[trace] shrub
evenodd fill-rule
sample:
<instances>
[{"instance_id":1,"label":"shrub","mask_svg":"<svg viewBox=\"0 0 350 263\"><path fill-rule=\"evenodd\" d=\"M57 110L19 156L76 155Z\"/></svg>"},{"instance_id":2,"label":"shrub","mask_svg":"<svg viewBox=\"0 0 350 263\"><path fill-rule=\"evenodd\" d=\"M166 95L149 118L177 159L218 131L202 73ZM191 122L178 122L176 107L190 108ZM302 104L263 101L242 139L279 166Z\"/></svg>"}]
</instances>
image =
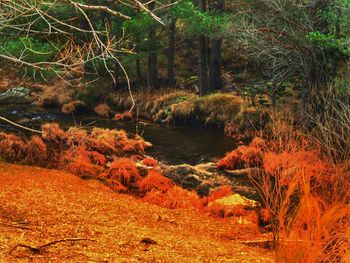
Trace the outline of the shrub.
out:
<instances>
[{"instance_id":1,"label":"shrub","mask_svg":"<svg viewBox=\"0 0 350 263\"><path fill-rule=\"evenodd\" d=\"M144 152L144 149L149 146L142 138L137 136L133 139L129 139L125 131L119 130L111 130L98 128L94 128L90 136L91 140L90 139L91 146L93 149L107 155L111 155L112 154L121 156L125 154L139 152Z\"/></svg>"},{"instance_id":2,"label":"shrub","mask_svg":"<svg viewBox=\"0 0 350 263\"><path fill-rule=\"evenodd\" d=\"M98 105L94 108L94 112L99 116L105 118L109 118L111 116L112 112L110 108L107 104L103 103Z\"/></svg>"},{"instance_id":3,"label":"shrub","mask_svg":"<svg viewBox=\"0 0 350 263\"><path fill-rule=\"evenodd\" d=\"M262 165L262 151L258 148L251 146L239 146L237 149L231 152L226 154L226 156L217 163L217 167L220 169L241 169L247 167L258 167Z\"/></svg>"},{"instance_id":4,"label":"shrub","mask_svg":"<svg viewBox=\"0 0 350 263\"><path fill-rule=\"evenodd\" d=\"M246 216L248 213L248 211L242 206L229 207L225 205L217 203L212 203L211 205L206 208L206 211L210 216L223 218L226 217L233 217Z\"/></svg>"},{"instance_id":5,"label":"shrub","mask_svg":"<svg viewBox=\"0 0 350 263\"><path fill-rule=\"evenodd\" d=\"M252 147L258 148L259 149L263 151L267 149L268 144L267 144L266 140L262 139L264 138L258 137L254 137L250 144L248 144Z\"/></svg>"},{"instance_id":6,"label":"shrub","mask_svg":"<svg viewBox=\"0 0 350 263\"><path fill-rule=\"evenodd\" d=\"M25 159L26 163L42 166L45 166L48 161L48 152L47 147L43 140L38 136L34 136L28 141L27 148L26 157Z\"/></svg>"},{"instance_id":7,"label":"shrub","mask_svg":"<svg viewBox=\"0 0 350 263\"><path fill-rule=\"evenodd\" d=\"M103 173L100 177L119 181L122 185L128 188L133 189L138 187L140 182L142 179L136 166L130 159L126 158L119 158L112 162L112 163L108 170Z\"/></svg>"},{"instance_id":8,"label":"shrub","mask_svg":"<svg viewBox=\"0 0 350 263\"><path fill-rule=\"evenodd\" d=\"M169 179L164 176L157 171L153 169L154 170L149 171L147 176L143 179L141 180L139 184L139 188L141 192L148 192L154 190L160 191L163 192L169 191L170 189L174 187L174 183Z\"/></svg>"},{"instance_id":9,"label":"shrub","mask_svg":"<svg viewBox=\"0 0 350 263\"><path fill-rule=\"evenodd\" d=\"M126 193L128 192L128 188L123 185L118 181L113 179L105 179L104 181L107 186L114 191L122 193Z\"/></svg>"},{"instance_id":10,"label":"shrub","mask_svg":"<svg viewBox=\"0 0 350 263\"><path fill-rule=\"evenodd\" d=\"M61 144L65 142L66 138L66 134L61 128L60 130L59 124L55 123L49 123L41 126L43 140L47 142L47 141L52 142L57 144Z\"/></svg>"},{"instance_id":11,"label":"shrub","mask_svg":"<svg viewBox=\"0 0 350 263\"><path fill-rule=\"evenodd\" d=\"M202 203L200 199L196 193L188 191L177 186L174 187L167 191L166 192L157 190L153 190L147 193L143 198L143 200L149 203L157 205L163 207L171 209L177 209L181 208L186 209L193 209L202 210L203 208Z\"/></svg>"},{"instance_id":12,"label":"shrub","mask_svg":"<svg viewBox=\"0 0 350 263\"><path fill-rule=\"evenodd\" d=\"M227 153L225 157L222 160L221 158L217 164L218 169L235 169L239 168L243 166L243 162L241 158L241 153L238 151L234 151Z\"/></svg>"},{"instance_id":13,"label":"shrub","mask_svg":"<svg viewBox=\"0 0 350 263\"><path fill-rule=\"evenodd\" d=\"M84 178L97 178L99 174L103 171L104 167L101 166L96 163L94 163L91 157L91 153L83 146L77 146L79 147L74 147L67 150L62 153L60 157L60 164L62 168L74 174Z\"/></svg>"},{"instance_id":14,"label":"shrub","mask_svg":"<svg viewBox=\"0 0 350 263\"><path fill-rule=\"evenodd\" d=\"M280 140L267 144L266 151L263 155L263 172L255 175L250 175L252 182L255 183L262 199L263 208L260 212L260 222L271 225L277 249L276 253L278 261L289 262L342 262L349 255L350 247L350 241L347 236L350 226L349 188L347 180L349 173L344 164L333 165L329 159L323 159L319 148L304 137L298 132L289 130L282 127L273 135ZM289 138L283 141L282 138Z\"/></svg>"},{"instance_id":15,"label":"shrub","mask_svg":"<svg viewBox=\"0 0 350 263\"><path fill-rule=\"evenodd\" d=\"M123 113L119 113L115 114L115 115L113 119L116 121L131 121L133 117L131 112L127 112L129 111Z\"/></svg>"},{"instance_id":16,"label":"shrub","mask_svg":"<svg viewBox=\"0 0 350 263\"><path fill-rule=\"evenodd\" d=\"M27 146L24 140L20 137L16 135L12 134L10 134L0 133L0 153L2 158L7 161L12 162L19 162L24 160L26 156L27 152Z\"/></svg>"},{"instance_id":17,"label":"shrub","mask_svg":"<svg viewBox=\"0 0 350 263\"><path fill-rule=\"evenodd\" d=\"M80 112L84 110L86 107L85 103L81 102L83 101L75 100L77 101L74 101L64 104L61 109L62 113L67 114L75 114Z\"/></svg>"}]
</instances>

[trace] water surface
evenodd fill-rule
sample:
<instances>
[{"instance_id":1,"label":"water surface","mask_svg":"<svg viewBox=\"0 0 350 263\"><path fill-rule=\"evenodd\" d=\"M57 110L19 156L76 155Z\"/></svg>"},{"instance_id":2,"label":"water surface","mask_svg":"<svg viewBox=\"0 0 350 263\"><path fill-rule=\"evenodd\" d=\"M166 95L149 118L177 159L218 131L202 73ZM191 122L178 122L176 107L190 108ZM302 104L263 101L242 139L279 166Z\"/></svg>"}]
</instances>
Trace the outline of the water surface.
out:
<instances>
[{"instance_id":1,"label":"water surface","mask_svg":"<svg viewBox=\"0 0 350 263\"><path fill-rule=\"evenodd\" d=\"M22 105L2 105L0 108L0 115L21 123L26 126L33 128L39 128L42 123L49 122L58 122L62 128L68 128L75 125L79 126L96 127L115 129L123 129L134 135L136 131L155 146L147 152L158 159L173 164L185 163L194 164L215 160L234 148L235 144L234 140L225 137L222 129L208 128L188 126L179 126L157 125L151 123L143 124L139 124L137 128L135 122L118 122L108 119L101 118L93 114L84 114L75 116L63 114L57 110L49 109L44 109L39 107ZM3 122L1 122L0 129L13 130L14 128Z\"/></svg>"}]
</instances>

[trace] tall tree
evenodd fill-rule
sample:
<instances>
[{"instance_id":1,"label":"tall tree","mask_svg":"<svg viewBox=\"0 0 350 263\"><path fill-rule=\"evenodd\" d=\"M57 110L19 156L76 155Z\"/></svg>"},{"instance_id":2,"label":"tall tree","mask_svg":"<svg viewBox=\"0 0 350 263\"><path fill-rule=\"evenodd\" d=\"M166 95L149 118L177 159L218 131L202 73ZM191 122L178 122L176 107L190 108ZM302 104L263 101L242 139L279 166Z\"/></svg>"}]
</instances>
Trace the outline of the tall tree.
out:
<instances>
[{"instance_id":1,"label":"tall tree","mask_svg":"<svg viewBox=\"0 0 350 263\"><path fill-rule=\"evenodd\" d=\"M207 37L203 34L201 34L198 38L198 48L199 53L198 66L199 67L198 72L199 96L203 96L209 93L208 78L208 56ZM200 11L204 12L207 11L207 1L205 0L199 0L199 5Z\"/></svg>"},{"instance_id":2,"label":"tall tree","mask_svg":"<svg viewBox=\"0 0 350 263\"><path fill-rule=\"evenodd\" d=\"M210 53L209 75L209 86L211 90L218 90L222 88L222 84L221 63L222 59L221 58L221 51L222 41L221 36L215 35L210 39L211 48ZM211 9L214 13L219 14L222 10L224 6L224 0L217 0L212 4Z\"/></svg>"},{"instance_id":3,"label":"tall tree","mask_svg":"<svg viewBox=\"0 0 350 263\"><path fill-rule=\"evenodd\" d=\"M152 89L158 89L159 87L159 81L158 62L158 56L157 47L158 45L157 40L158 42L157 35L157 29L156 25L154 21L151 21L151 23L149 27L148 36L148 87ZM155 8L155 3L153 0L148 6L151 11Z\"/></svg>"},{"instance_id":4,"label":"tall tree","mask_svg":"<svg viewBox=\"0 0 350 263\"><path fill-rule=\"evenodd\" d=\"M168 59L167 74L167 78L168 84L170 87L174 87L176 83L175 82L175 40L176 22L176 18L172 17L170 20L168 32Z\"/></svg>"}]
</instances>

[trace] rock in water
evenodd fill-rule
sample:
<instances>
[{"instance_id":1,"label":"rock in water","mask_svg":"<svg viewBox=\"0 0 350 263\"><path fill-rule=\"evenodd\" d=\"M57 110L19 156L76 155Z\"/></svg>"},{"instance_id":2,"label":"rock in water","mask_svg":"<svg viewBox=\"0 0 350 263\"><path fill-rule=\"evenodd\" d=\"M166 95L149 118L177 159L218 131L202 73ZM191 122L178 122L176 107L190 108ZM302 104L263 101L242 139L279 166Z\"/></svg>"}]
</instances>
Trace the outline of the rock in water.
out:
<instances>
[{"instance_id":1,"label":"rock in water","mask_svg":"<svg viewBox=\"0 0 350 263\"><path fill-rule=\"evenodd\" d=\"M249 199L241 195L236 193L236 194L229 195L229 196L218 199L214 201L214 203L219 204L230 207L234 207L241 206L247 209L253 209L259 206L259 204L257 201Z\"/></svg>"},{"instance_id":2,"label":"rock in water","mask_svg":"<svg viewBox=\"0 0 350 263\"><path fill-rule=\"evenodd\" d=\"M26 88L22 87L14 87L16 88L12 88L0 94L0 104L26 104L31 102L30 97L29 99L30 94L30 90Z\"/></svg>"}]
</instances>

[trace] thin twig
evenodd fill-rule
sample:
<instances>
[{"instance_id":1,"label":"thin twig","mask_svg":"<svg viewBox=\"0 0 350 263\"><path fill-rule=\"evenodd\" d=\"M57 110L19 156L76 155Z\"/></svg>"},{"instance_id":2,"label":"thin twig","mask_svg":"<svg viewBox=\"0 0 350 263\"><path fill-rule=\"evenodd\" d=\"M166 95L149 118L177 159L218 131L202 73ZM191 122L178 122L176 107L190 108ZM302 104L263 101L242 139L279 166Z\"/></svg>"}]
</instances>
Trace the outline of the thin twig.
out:
<instances>
[{"instance_id":1,"label":"thin twig","mask_svg":"<svg viewBox=\"0 0 350 263\"><path fill-rule=\"evenodd\" d=\"M18 228L23 229L29 230L30 229L29 227L17 225L11 224L0 222L0 225L8 227Z\"/></svg>"},{"instance_id":2,"label":"thin twig","mask_svg":"<svg viewBox=\"0 0 350 263\"><path fill-rule=\"evenodd\" d=\"M61 239L53 241L50 242L45 244L38 247L34 247L24 244L18 244L12 248L9 252L9 254L10 254L19 247L21 247L29 249L32 253L37 254L38 254L42 253L44 249L50 246L54 245L58 243L69 242L85 241L89 241L93 242L95 241L94 239L82 238L64 238L66 239Z\"/></svg>"},{"instance_id":3,"label":"thin twig","mask_svg":"<svg viewBox=\"0 0 350 263\"><path fill-rule=\"evenodd\" d=\"M12 121L4 117L1 117L0 115L0 120L2 120L12 125L22 129L36 133L43 134L43 132L38 130L33 129L28 127L23 126Z\"/></svg>"}]
</instances>

